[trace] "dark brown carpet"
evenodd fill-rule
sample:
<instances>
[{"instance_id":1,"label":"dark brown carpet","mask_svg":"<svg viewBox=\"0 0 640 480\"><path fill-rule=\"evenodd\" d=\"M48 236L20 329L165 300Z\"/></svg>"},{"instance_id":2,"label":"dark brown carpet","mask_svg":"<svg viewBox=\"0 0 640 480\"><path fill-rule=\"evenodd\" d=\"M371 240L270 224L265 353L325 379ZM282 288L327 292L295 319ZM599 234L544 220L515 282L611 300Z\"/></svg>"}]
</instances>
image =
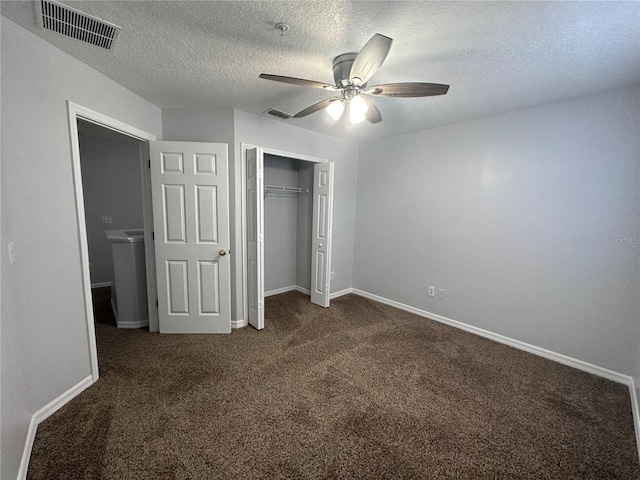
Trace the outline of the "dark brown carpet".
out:
<instances>
[{"instance_id":1,"label":"dark brown carpet","mask_svg":"<svg viewBox=\"0 0 640 480\"><path fill-rule=\"evenodd\" d=\"M144 330L124 331L98 323L97 328L101 380L39 426L29 469L28 479L152 479L461 478L637 479L640 475L627 387L354 295L337 298L327 310L311 304L306 296L293 292L267 298L267 328L260 333L249 327L228 335L188 336L151 334Z\"/></svg>"}]
</instances>

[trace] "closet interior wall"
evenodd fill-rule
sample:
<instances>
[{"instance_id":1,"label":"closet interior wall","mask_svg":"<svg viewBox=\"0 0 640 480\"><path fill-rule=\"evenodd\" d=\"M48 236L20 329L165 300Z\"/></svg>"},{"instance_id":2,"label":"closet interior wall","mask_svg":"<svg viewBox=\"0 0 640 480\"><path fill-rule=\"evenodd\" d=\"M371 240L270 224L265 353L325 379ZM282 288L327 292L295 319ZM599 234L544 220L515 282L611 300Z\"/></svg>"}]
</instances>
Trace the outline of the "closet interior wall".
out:
<instances>
[{"instance_id":1,"label":"closet interior wall","mask_svg":"<svg viewBox=\"0 0 640 480\"><path fill-rule=\"evenodd\" d=\"M265 154L264 159L264 185L272 185L307 189L309 193L299 195L284 193L271 192L264 199L264 288L266 296L271 292L298 288L309 292L311 282L312 197L311 192L313 183L314 163L289 158Z\"/></svg>"}]
</instances>

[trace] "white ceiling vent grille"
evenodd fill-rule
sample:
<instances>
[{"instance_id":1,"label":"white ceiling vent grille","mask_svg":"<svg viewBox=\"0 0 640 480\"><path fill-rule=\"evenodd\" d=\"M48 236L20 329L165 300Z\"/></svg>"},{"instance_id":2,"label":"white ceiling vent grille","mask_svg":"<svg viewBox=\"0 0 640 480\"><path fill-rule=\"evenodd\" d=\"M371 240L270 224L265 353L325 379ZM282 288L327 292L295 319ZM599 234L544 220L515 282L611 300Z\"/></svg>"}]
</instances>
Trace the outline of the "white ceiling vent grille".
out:
<instances>
[{"instance_id":1,"label":"white ceiling vent grille","mask_svg":"<svg viewBox=\"0 0 640 480\"><path fill-rule=\"evenodd\" d=\"M274 108L273 108L266 110L264 113L278 117L286 120L287 119L291 118L293 115L290 114L279 110Z\"/></svg>"},{"instance_id":2,"label":"white ceiling vent grille","mask_svg":"<svg viewBox=\"0 0 640 480\"><path fill-rule=\"evenodd\" d=\"M39 25L44 28L87 43L109 50L112 46L121 28L75 9L51 0L35 0L37 8L37 17Z\"/></svg>"}]
</instances>

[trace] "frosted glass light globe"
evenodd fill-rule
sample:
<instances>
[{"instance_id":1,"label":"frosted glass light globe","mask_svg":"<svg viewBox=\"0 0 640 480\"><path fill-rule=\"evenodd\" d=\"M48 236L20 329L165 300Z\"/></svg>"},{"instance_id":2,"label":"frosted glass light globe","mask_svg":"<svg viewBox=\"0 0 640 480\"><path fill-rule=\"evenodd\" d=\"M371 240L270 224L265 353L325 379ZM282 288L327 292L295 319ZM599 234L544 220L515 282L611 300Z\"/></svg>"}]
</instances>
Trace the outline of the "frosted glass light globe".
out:
<instances>
[{"instance_id":1,"label":"frosted glass light globe","mask_svg":"<svg viewBox=\"0 0 640 480\"><path fill-rule=\"evenodd\" d=\"M368 109L367 103L359 96L355 96L350 103L350 124L358 124L365 120L365 115Z\"/></svg>"}]
</instances>

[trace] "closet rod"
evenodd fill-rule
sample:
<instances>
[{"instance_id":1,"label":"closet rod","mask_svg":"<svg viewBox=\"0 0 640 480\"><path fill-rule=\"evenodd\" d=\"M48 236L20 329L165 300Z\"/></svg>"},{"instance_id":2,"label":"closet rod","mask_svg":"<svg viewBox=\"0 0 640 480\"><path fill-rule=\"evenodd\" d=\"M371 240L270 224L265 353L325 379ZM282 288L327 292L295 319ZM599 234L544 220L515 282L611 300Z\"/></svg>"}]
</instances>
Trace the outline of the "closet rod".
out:
<instances>
[{"instance_id":1,"label":"closet rod","mask_svg":"<svg viewBox=\"0 0 640 480\"><path fill-rule=\"evenodd\" d=\"M305 189L296 187L292 187L271 185L264 185L264 189L265 197L269 193L285 193L296 194L300 195L309 193L309 189Z\"/></svg>"}]
</instances>

